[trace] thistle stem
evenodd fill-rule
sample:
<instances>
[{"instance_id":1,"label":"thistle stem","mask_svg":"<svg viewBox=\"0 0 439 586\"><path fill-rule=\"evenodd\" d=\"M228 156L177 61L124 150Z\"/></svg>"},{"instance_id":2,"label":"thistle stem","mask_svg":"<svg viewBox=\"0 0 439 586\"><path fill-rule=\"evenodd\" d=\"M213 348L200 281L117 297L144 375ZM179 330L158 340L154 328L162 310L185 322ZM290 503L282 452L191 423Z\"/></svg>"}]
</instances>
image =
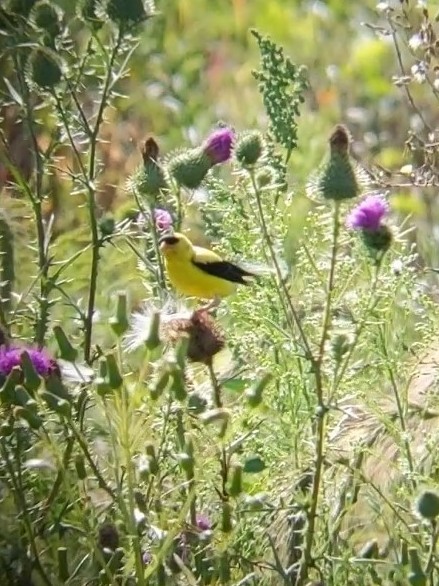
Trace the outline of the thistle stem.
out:
<instances>
[{"instance_id":1,"label":"thistle stem","mask_svg":"<svg viewBox=\"0 0 439 586\"><path fill-rule=\"evenodd\" d=\"M84 346L84 358L86 362L90 363L93 320L97 287L98 269L99 265L101 242L99 236L96 208L96 192L95 181L96 177L98 136L103 119L104 112L106 107L114 73L113 68L122 40L122 27L121 27L115 44L111 53L104 82L101 99L97 115L96 120L90 140L90 147L87 182L87 200L91 233L92 249L92 256L89 283L89 292L87 309L85 321Z\"/></svg>"},{"instance_id":2,"label":"thistle stem","mask_svg":"<svg viewBox=\"0 0 439 586\"><path fill-rule=\"evenodd\" d=\"M314 363L315 386L317 402L317 421L315 427L315 457L310 502L310 507L308 513L308 523L305 535L305 542L299 570L296 581L296 586L302 586L307 578L309 569L312 564L312 553L316 528L316 524L324 460L324 449L327 408L324 401L324 387L322 371L325 354L325 345L329 332L331 321L332 300L335 283L335 272L338 248L338 241L340 229L340 207L339 202L334 202L332 243L330 267L328 277L325 308L323 316L322 330L318 353Z\"/></svg>"}]
</instances>

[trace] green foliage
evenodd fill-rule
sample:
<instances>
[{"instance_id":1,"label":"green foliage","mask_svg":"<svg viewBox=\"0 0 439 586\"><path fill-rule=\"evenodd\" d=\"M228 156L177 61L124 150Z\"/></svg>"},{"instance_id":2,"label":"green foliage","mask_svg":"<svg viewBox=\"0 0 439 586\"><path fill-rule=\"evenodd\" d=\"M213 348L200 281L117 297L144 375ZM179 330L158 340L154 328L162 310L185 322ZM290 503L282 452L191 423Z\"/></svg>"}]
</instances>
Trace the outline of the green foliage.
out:
<instances>
[{"instance_id":1,"label":"green foliage","mask_svg":"<svg viewBox=\"0 0 439 586\"><path fill-rule=\"evenodd\" d=\"M227 10L211 2L162 1L156 11L149 1L28 2L11 0L0 10L1 97L0 180L3 206L0 224L0 465L1 503L0 584L245 584L276 585L433 584L438 574L437 496L433 489L437 475L438 419L434 377L438 361L435 272L422 269L435 260L436 205L430 192L437 179L436 142L435 25L426 8L406 4L374 14L370 28L357 30L366 8L334 0L321 5L258 0L232 3ZM196 245L208 247L256 275L254 282L210 309L199 300L181 299L167 279L159 238L171 229L183 230ZM367 165L374 156L384 168L371 164L366 177L387 194L392 211L387 223L355 233L345 224L365 185L355 158ZM422 217L421 254L415 243L416 220L407 217L407 209ZM305 185L312 174L321 199L304 197ZM254 31L257 47L247 41L247 28L263 22L264 34ZM355 136L350 153L346 127L329 130L342 117ZM251 72L254 68L266 112L260 112ZM202 140L219 115L228 122ZM384 31L396 50L396 60L391 54L392 45L371 34ZM329 136L329 160L318 169ZM367 62L368 46L381 61ZM223 129L230 142L217 139Z\"/></svg>"},{"instance_id":2,"label":"green foliage","mask_svg":"<svg viewBox=\"0 0 439 586\"><path fill-rule=\"evenodd\" d=\"M275 140L290 153L297 145L297 123L296 119L299 115L299 107L304 100L303 93L307 86L304 68L296 66L289 58L284 56L283 49L268 38L263 36L257 31L253 30L252 33L257 40L261 56L261 63L262 69L253 73L254 77L259 83L259 89L263 97L265 108L270 120L270 129Z\"/></svg>"}]
</instances>

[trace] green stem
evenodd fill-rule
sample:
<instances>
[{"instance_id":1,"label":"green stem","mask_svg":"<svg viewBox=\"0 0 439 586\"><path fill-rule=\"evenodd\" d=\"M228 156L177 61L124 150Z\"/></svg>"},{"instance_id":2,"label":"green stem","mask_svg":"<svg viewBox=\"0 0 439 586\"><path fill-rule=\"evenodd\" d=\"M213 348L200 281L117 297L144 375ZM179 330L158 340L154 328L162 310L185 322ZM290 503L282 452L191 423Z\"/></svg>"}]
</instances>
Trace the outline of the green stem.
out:
<instances>
[{"instance_id":1,"label":"green stem","mask_svg":"<svg viewBox=\"0 0 439 586\"><path fill-rule=\"evenodd\" d=\"M84 358L87 363L90 363L93 320L97 287L98 269L99 265L101 242L99 236L96 208L96 202L95 198L96 192L95 182L96 178L97 154L98 136L103 119L103 115L107 104L109 92L112 85L113 72L113 68L122 40L122 28L120 28L117 39L112 51L107 68L106 75L102 92L102 96L93 131L90 140L90 147L87 182L87 199L91 232L92 254L89 283L89 292L87 309L85 322L84 345Z\"/></svg>"},{"instance_id":2,"label":"green stem","mask_svg":"<svg viewBox=\"0 0 439 586\"><path fill-rule=\"evenodd\" d=\"M299 316L292 302L287 288L282 277L282 272L276 256L267 225L262 205L260 193L253 170L249 170L250 177L255 196L259 216L260 224L262 229L264 240L269 251L270 257L276 272L277 279L275 279L275 282L279 298L282 304L287 321L294 332L294 325L299 333L303 345L305 349L306 357L312 362L314 362L313 354L311 348L301 324Z\"/></svg>"},{"instance_id":3,"label":"green stem","mask_svg":"<svg viewBox=\"0 0 439 586\"><path fill-rule=\"evenodd\" d=\"M431 529L430 546L429 550L428 557L425 568L425 574L430 577L431 586L434 586L434 579L433 574L435 555L439 534L437 528L437 524L436 520L431 520Z\"/></svg>"},{"instance_id":4,"label":"green stem","mask_svg":"<svg viewBox=\"0 0 439 586\"><path fill-rule=\"evenodd\" d=\"M324 400L323 365L325 354L325 346L331 323L331 314L333 293L335 284L335 272L338 248L338 240L340 229L340 203L334 201L332 245L330 267L326 295L326 302L323 317L321 337L317 357L314 363L315 388L318 408L317 413L317 422L315 426L315 432L316 438L314 468L307 527L305 535L305 541L299 570L296 581L296 586L304 584L308 576L308 571L312 564L312 553L316 528L317 514L323 470L324 455L325 432L327 409Z\"/></svg>"},{"instance_id":5,"label":"green stem","mask_svg":"<svg viewBox=\"0 0 439 586\"><path fill-rule=\"evenodd\" d=\"M37 244L38 262L40 282L40 293L38 297L39 309L39 313L35 327L35 342L39 347L43 346L46 334L50 306L48 298L50 293L50 283L48 283L48 274L50 264L46 252L46 238L42 210L44 165L43 156L38 143L35 127L35 118L34 107L32 103L32 98L23 74L24 66L16 55L14 61L15 69L17 73L23 98L25 105L25 113L26 121L32 144L32 149L34 154L36 171L34 192L27 190L34 215L37 234Z\"/></svg>"},{"instance_id":6,"label":"green stem","mask_svg":"<svg viewBox=\"0 0 439 586\"><path fill-rule=\"evenodd\" d=\"M413 489L416 489L416 482L414 478L414 468L413 457L411 451L410 442L407 436L407 429L405 421L405 417L404 408L400 396L393 369L390 363L390 358L388 354L383 331L381 327L379 329L379 335L383 353L386 360L386 366L395 400L398 417L400 424L407 461L411 477L411 482Z\"/></svg>"},{"instance_id":7,"label":"green stem","mask_svg":"<svg viewBox=\"0 0 439 586\"><path fill-rule=\"evenodd\" d=\"M78 443L95 476L99 486L101 488L114 500L117 498L115 493L105 480L96 465L90 453L88 448L87 443L80 431L76 427L72 420L69 420L68 423L69 427Z\"/></svg>"},{"instance_id":8,"label":"green stem","mask_svg":"<svg viewBox=\"0 0 439 586\"><path fill-rule=\"evenodd\" d=\"M23 521L33 559L32 561L43 582L46 586L51 586L52 582L46 573L43 566L40 561L38 549L36 544L32 521L29 516L29 511L25 497L26 491L22 484L21 469L21 457L19 453L19 439L17 435L17 451L13 460L5 444L5 440L1 439L0 448L4 463L8 472L11 483L13 487L13 494L16 505L19 512L19 516ZM15 461L17 468L17 475L11 462Z\"/></svg>"},{"instance_id":9,"label":"green stem","mask_svg":"<svg viewBox=\"0 0 439 586\"><path fill-rule=\"evenodd\" d=\"M229 469L229 463L225 447L223 444L220 451L220 464L221 486L222 484L221 493L222 497L225 501L228 499L227 488ZM212 359L207 362L208 370L213 392L214 403L216 408L222 408L223 404L221 396L221 386L217 378L213 368Z\"/></svg>"},{"instance_id":10,"label":"green stem","mask_svg":"<svg viewBox=\"0 0 439 586\"><path fill-rule=\"evenodd\" d=\"M126 517L125 521L129 530L132 541L132 547L134 552L137 583L140 586L145 586L144 570L141 547L139 540L138 533L135 521L135 499L134 495L135 479L135 475L133 467L133 455L131 451L131 445L132 441L131 432L131 414L130 397L125 385L122 386L121 407L121 420L122 424L121 445L124 455L128 494L128 510L125 510ZM119 348L119 359L120 357L120 346Z\"/></svg>"}]
</instances>

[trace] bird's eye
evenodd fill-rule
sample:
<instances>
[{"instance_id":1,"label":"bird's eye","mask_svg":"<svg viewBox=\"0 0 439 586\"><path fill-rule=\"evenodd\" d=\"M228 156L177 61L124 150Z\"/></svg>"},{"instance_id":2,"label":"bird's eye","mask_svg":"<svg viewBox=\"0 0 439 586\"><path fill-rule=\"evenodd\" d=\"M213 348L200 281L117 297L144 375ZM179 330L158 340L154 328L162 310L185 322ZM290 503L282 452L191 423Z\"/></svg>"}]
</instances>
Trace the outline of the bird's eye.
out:
<instances>
[{"instance_id":1,"label":"bird's eye","mask_svg":"<svg viewBox=\"0 0 439 586\"><path fill-rule=\"evenodd\" d=\"M173 245L177 244L179 240L177 237L173 236L164 236L166 237L162 237L159 241L159 245L160 244L164 243L169 245Z\"/></svg>"}]
</instances>

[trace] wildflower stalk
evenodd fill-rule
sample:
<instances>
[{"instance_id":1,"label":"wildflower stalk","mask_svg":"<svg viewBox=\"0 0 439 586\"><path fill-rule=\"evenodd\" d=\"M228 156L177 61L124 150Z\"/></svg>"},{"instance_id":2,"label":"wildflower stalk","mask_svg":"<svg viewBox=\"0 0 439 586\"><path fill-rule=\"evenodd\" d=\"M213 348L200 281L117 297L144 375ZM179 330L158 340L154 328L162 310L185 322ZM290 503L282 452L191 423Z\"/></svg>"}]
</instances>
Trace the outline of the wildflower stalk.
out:
<instances>
[{"instance_id":1,"label":"wildflower stalk","mask_svg":"<svg viewBox=\"0 0 439 586\"><path fill-rule=\"evenodd\" d=\"M425 568L425 573L427 577L430 575L431 585L434 586L433 569L434 569L436 548L439 535L437 523L436 519L432 519L430 525L431 532L430 541L430 546L427 560Z\"/></svg>"},{"instance_id":2,"label":"wildflower stalk","mask_svg":"<svg viewBox=\"0 0 439 586\"><path fill-rule=\"evenodd\" d=\"M157 260L158 266L158 281L160 293L165 292L166 294L166 285L165 274L162 256L160 252L159 244L159 240L157 232L157 228L154 215L154 209L151 204L149 208L150 214L151 229L155 255Z\"/></svg>"},{"instance_id":3,"label":"wildflower stalk","mask_svg":"<svg viewBox=\"0 0 439 586\"><path fill-rule=\"evenodd\" d=\"M46 573L43 564L41 563L34 533L32 521L29 516L29 509L25 498L26 490L22 483L21 470L20 439L17 435L17 442L16 453L12 459L4 438L0 439L0 448L3 462L8 472L8 475L13 488L13 496L18 510L24 525L29 543L30 550L32 554L32 561L43 583L47 586L51 586L52 582ZM14 460L17 466L17 471L15 471L12 463Z\"/></svg>"},{"instance_id":4,"label":"wildflower stalk","mask_svg":"<svg viewBox=\"0 0 439 586\"><path fill-rule=\"evenodd\" d=\"M340 205L338 201L334 201L333 218L333 228L331 256L326 295L326 302L323 317L322 330L317 357L314 360L313 365L315 380L315 386L317 402L317 421L315 425L315 457L310 502L304 547L300 566L296 582L297 586L303 584L308 575L308 571L312 563L312 552L316 527L317 512L319 501L324 459L324 452L326 417L328 410L324 398L323 365L325 354L325 346L331 322L332 301L335 282L335 271L337 259L338 243L340 228Z\"/></svg>"},{"instance_id":5,"label":"wildflower stalk","mask_svg":"<svg viewBox=\"0 0 439 586\"><path fill-rule=\"evenodd\" d=\"M403 437L403 442L411 478L410 479L413 489L416 489L416 482L414 476L414 471L415 469L412 456L409 438L407 436L407 429L405 421L405 415L404 410L399 393L398 386L395 378L393 369L390 363L390 359L386 345L383 329L381 326L379 329L379 335L383 353L386 361L386 367L389 377L392 390L394 395L398 417Z\"/></svg>"},{"instance_id":6,"label":"wildflower stalk","mask_svg":"<svg viewBox=\"0 0 439 586\"><path fill-rule=\"evenodd\" d=\"M95 463L92 457L88 448L86 440L73 422L72 419L68 419L67 422L80 447L83 452L86 459L98 482L99 487L103 489L112 499L112 500L116 500L116 495L112 489L107 483L100 472Z\"/></svg>"},{"instance_id":7,"label":"wildflower stalk","mask_svg":"<svg viewBox=\"0 0 439 586\"><path fill-rule=\"evenodd\" d=\"M367 320L370 314L376 307L380 301L380 297L375 295L378 287L380 274L381 263L374 265L374 273L369 296L369 301L364 312L357 325L352 342L342 364L334 374L334 378L330 394L329 403L331 401L343 379L362 334L367 324Z\"/></svg>"},{"instance_id":8,"label":"wildflower stalk","mask_svg":"<svg viewBox=\"0 0 439 586\"><path fill-rule=\"evenodd\" d=\"M90 226L91 230L92 254L89 283L89 292L87 309L85 321L84 346L84 358L86 362L90 362L93 319L97 286L98 271L101 245L98 228L98 224L96 210L96 190L95 183L96 177L98 136L103 119L103 115L107 105L109 94L113 83L113 67L118 54L123 37L123 28L119 27L117 39L112 50L109 61L107 65L107 70L102 91L101 99L95 123L90 136L90 145L87 180L87 198Z\"/></svg>"},{"instance_id":9,"label":"wildflower stalk","mask_svg":"<svg viewBox=\"0 0 439 586\"><path fill-rule=\"evenodd\" d=\"M34 336L36 344L43 347L47 328L49 309L48 297L50 292L50 283L48 280L48 275L50 264L49 260L47 256L45 231L42 210L42 202L43 198L42 187L44 172L44 167L43 156L38 143L35 127L34 108L32 97L23 74L25 67L19 56L13 56L15 69L23 98L23 102L25 110L25 118L31 140L33 153L35 158L35 186L33 191L27 185L25 190L31 204L34 216L37 235L37 244L40 292L38 298L39 309L35 327L35 332Z\"/></svg>"},{"instance_id":10,"label":"wildflower stalk","mask_svg":"<svg viewBox=\"0 0 439 586\"><path fill-rule=\"evenodd\" d=\"M261 197L261 193L256 180L255 174L253 169L248 169L249 174L256 201L260 223L265 243L269 251L270 257L276 272L275 284L278 291L278 295L283 307L284 313L292 331L297 328L305 350L307 359L313 361L313 354L309 343L301 324L299 316L292 302L286 286L282 278L282 272L276 256L268 229L262 205Z\"/></svg>"},{"instance_id":11,"label":"wildflower stalk","mask_svg":"<svg viewBox=\"0 0 439 586\"><path fill-rule=\"evenodd\" d=\"M131 452L131 445L133 440L130 431L132 425L130 403L130 397L126 386L122 385L121 405L119 406L121 410L121 436L120 440L122 449L124 454L127 488L128 492L128 507L123 507L126 517L125 521L131 537L131 546L134 552L137 583L140 586L144 586L145 582L143 569L142 552L139 540L138 531L136 527L134 510L135 506L134 490L135 482L135 477L133 465L133 456Z\"/></svg>"},{"instance_id":12,"label":"wildflower stalk","mask_svg":"<svg viewBox=\"0 0 439 586\"><path fill-rule=\"evenodd\" d=\"M220 453L220 471L222 485L221 492L221 496L223 500L227 500L228 496L227 491L227 486L229 474L229 469L228 460L225 447L222 445ZM221 395L221 385L220 385L213 368L212 360L207 361L207 366L214 396L214 403L216 408L222 408L223 405Z\"/></svg>"},{"instance_id":13,"label":"wildflower stalk","mask_svg":"<svg viewBox=\"0 0 439 586\"><path fill-rule=\"evenodd\" d=\"M222 408L221 387L219 383L213 368L212 360L208 360L206 364L208 369L209 374L212 386L215 408Z\"/></svg>"}]
</instances>

